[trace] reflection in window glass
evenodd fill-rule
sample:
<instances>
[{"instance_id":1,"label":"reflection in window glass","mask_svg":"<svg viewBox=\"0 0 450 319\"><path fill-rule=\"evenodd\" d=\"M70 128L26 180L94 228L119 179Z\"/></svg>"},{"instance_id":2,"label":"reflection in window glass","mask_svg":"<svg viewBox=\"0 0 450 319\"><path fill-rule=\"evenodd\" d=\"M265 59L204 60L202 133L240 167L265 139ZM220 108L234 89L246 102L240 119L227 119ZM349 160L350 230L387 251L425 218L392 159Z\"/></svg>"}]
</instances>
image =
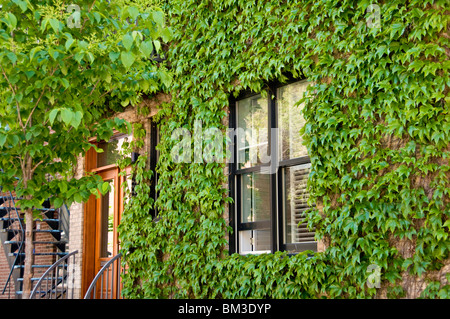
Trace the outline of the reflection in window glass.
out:
<instances>
[{"instance_id":1,"label":"reflection in window glass","mask_svg":"<svg viewBox=\"0 0 450 319\"><path fill-rule=\"evenodd\" d=\"M306 124L301 114L303 104L297 106L295 105L303 96L306 91L309 82L305 80L284 86L278 89L278 99L277 97L278 116L280 160L285 160L305 156L307 156L307 150L306 146L302 145L302 139L300 133L300 129Z\"/></svg>"},{"instance_id":2,"label":"reflection in window glass","mask_svg":"<svg viewBox=\"0 0 450 319\"><path fill-rule=\"evenodd\" d=\"M124 197L124 205L125 207L128 203L129 204L130 197L135 195L134 192L134 185L132 176L129 174L127 174L124 178L125 183L122 184Z\"/></svg>"},{"instance_id":3,"label":"reflection in window glass","mask_svg":"<svg viewBox=\"0 0 450 319\"><path fill-rule=\"evenodd\" d=\"M267 158L268 150L267 152L269 130L268 129L268 102L267 98L262 98L261 94L238 101L237 104L237 117L238 127L236 128L237 140L237 147L239 168L246 168L268 162Z\"/></svg>"},{"instance_id":4,"label":"reflection in window glass","mask_svg":"<svg viewBox=\"0 0 450 319\"><path fill-rule=\"evenodd\" d=\"M270 220L270 192L269 188L270 174L261 174L254 172L242 175L242 206L241 222L252 222L266 220Z\"/></svg>"},{"instance_id":5,"label":"reflection in window glass","mask_svg":"<svg viewBox=\"0 0 450 319\"><path fill-rule=\"evenodd\" d=\"M123 153L124 147L128 144L125 144L131 142L131 137L127 135L123 135L116 137L112 138L109 142L101 142L98 144L98 148L103 149L103 153L97 153L97 167L101 167L113 164L116 164L118 160L124 158Z\"/></svg>"}]
</instances>

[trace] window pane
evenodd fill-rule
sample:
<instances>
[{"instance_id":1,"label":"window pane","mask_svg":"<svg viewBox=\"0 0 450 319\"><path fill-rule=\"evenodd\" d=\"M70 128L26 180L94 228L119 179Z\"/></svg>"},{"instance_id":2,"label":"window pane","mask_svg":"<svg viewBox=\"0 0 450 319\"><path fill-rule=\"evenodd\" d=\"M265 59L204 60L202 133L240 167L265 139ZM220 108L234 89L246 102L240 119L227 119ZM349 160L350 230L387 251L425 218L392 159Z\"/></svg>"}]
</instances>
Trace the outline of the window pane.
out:
<instances>
[{"instance_id":1,"label":"window pane","mask_svg":"<svg viewBox=\"0 0 450 319\"><path fill-rule=\"evenodd\" d=\"M265 220L270 220L270 174L263 174L252 172L254 173L243 174L241 181L241 196L242 201L241 206L241 222L253 222Z\"/></svg>"},{"instance_id":2,"label":"window pane","mask_svg":"<svg viewBox=\"0 0 450 319\"><path fill-rule=\"evenodd\" d=\"M307 151L306 146L302 145L302 139L299 132L302 126L306 123L301 114L301 109L303 108L303 104L296 106L295 105L303 96L309 83L305 80L284 86L278 89L278 97L277 101L278 113L279 140L280 160L285 160L303 156L307 156Z\"/></svg>"},{"instance_id":3,"label":"window pane","mask_svg":"<svg viewBox=\"0 0 450 319\"><path fill-rule=\"evenodd\" d=\"M237 140L237 144L238 168L245 168L255 166L264 163L269 163L270 158L267 156L268 138L269 133L268 126L268 102L267 98L262 98L260 94L252 97L241 100L237 102L237 126L236 130Z\"/></svg>"},{"instance_id":4,"label":"window pane","mask_svg":"<svg viewBox=\"0 0 450 319\"><path fill-rule=\"evenodd\" d=\"M124 143L131 142L131 137L127 135L123 135L112 139L108 142L103 142L99 143L98 147L103 149L103 153L97 153L97 166L100 167L109 165L116 164L119 159L123 158L123 154Z\"/></svg>"},{"instance_id":5,"label":"window pane","mask_svg":"<svg viewBox=\"0 0 450 319\"><path fill-rule=\"evenodd\" d=\"M105 194L101 196L101 246L100 257L111 257L113 253L113 246L114 224L114 196L115 194L114 187L115 189L114 180L108 180L110 187L110 191Z\"/></svg>"},{"instance_id":6,"label":"window pane","mask_svg":"<svg viewBox=\"0 0 450 319\"><path fill-rule=\"evenodd\" d=\"M270 247L270 229L260 229L256 230L239 231L239 239L240 253L256 253L271 252Z\"/></svg>"},{"instance_id":7,"label":"window pane","mask_svg":"<svg viewBox=\"0 0 450 319\"><path fill-rule=\"evenodd\" d=\"M305 218L305 212L308 208L307 202L309 195L306 188L308 176L310 171L310 164L305 164L296 166L290 167L284 169L284 199L285 239L285 243L297 243L314 242L314 230L307 230L306 223L302 223Z\"/></svg>"}]
</instances>

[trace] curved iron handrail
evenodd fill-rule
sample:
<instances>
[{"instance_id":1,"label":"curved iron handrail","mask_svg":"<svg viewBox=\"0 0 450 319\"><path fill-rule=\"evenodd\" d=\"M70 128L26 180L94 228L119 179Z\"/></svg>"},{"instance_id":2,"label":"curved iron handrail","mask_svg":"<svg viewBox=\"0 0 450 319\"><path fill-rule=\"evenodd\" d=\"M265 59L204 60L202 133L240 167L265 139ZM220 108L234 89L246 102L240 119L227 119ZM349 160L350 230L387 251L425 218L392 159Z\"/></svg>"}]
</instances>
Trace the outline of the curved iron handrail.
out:
<instances>
[{"instance_id":1,"label":"curved iron handrail","mask_svg":"<svg viewBox=\"0 0 450 319\"><path fill-rule=\"evenodd\" d=\"M116 296L120 296L120 263L120 259L122 255L123 254L119 253L107 262L101 269L97 274L90 285L84 297L84 299L91 299L91 295L95 288L96 288L97 282L99 279L103 277L104 273L108 268L109 270L110 265L113 265L112 275L114 276L114 267L113 263L118 260L118 267L117 272L118 278L117 283L113 280L112 279L111 288L111 298L114 291L114 284L117 284L117 287ZM103 279L102 281L102 287L101 292L100 299L103 299ZM108 280L107 278L107 284L106 289L108 292ZM94 293L94 297L95 299L95 295Z\"/></svg>"},{"instance_id":2,"label":"curved iron handrail","mask_svg":"<svg viewBox=\"0 0 450 319\"><path fill-rule=\"evenodd\" d=\"M57 261L49 268L48 268L40 278L31 293L29 299L33 299L35 296L38 289L41 285L41 284L48 274L55 269L62 263L69 259L72 255L75 261L75 256L78 252L78 250L76 250L66 255ZM46 295L49 291L50 293L50 297L52 290L57 287L56 286L62 282L63 284L63 294L64 292L64 280L67 275L63 276L58 282L58 278L56 278L54 287L50 287L50 290L47 290ZM68 300L68 294L67 292L66 297ZM72 271L75 272L75 266ZM73 297L73 290L72 292L72 299Z\"/></svg>"}]
</instances>

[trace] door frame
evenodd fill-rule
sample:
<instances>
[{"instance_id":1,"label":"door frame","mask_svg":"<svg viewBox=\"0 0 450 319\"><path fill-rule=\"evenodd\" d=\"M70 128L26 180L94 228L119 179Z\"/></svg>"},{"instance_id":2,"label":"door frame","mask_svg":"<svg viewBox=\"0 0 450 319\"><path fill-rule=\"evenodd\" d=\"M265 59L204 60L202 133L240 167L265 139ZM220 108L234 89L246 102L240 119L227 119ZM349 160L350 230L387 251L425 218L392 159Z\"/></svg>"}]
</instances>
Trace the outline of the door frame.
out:
<instances>
[{"instance_id":1,"label":"door frame","mask_svg":"<svg viewBox=\"0 0 450 319\"><path fill-rule=\"evenodd\" d=\"M98 235L97 203L98 200L95 195L91 195L89 199L84 205L83 238L83 247L81 288L82 296L84 296L97 273L98 268L96 252L99 248L97 239ZM122 190L122 186L125 181L125 177L121 176L119 168L116 164L114 164L98 168L97 165L97 153L93 147L87 151L85 158L85 171L88 173L96 173L101 174L108 171L112 172L116 169L117 177L117 185L115 185L115 196L119 200L114 202L117 203L114 226L117 226L120 221L124 207L124 195ZM119 245L117 232L115 232L115 242ZM132 168L128 167L123 170L129 174ZM119 252L116 250L120 247L114 247L113 256Z\"/></svg>"}]
</instances>

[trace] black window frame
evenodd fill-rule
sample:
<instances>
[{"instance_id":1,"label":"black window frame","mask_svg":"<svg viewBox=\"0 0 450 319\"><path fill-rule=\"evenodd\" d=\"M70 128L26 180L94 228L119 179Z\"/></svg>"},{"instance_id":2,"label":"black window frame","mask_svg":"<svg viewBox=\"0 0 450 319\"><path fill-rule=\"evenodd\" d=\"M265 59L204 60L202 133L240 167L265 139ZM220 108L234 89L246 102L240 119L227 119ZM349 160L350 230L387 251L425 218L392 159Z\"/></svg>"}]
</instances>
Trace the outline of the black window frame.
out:
<instances>
[{"instance_id":1,"label":"black window frame","mask_svg":"<svg viewBox=\"0 0 450 319\"><path fill-rule=\"evenodd\" d=\"M158 210L156 206L156 201L158 197L158 193L157 189L158 179L159 178L157 170L157 164L159 160L160 153L156 148L160 140L159 121L156 121L154 117L150 117L150 143L149 147L150 147L149 153L150 161L150 168L153 172L151 183L150 192L150 196L154 201L153 207L150 210L150 214L155 222L159 220L159 214Z\"/></svg>"},{"instance_id":2,"label":"black window frame","mask_svg":"<svg viewBox=\"0 0 450 319\"><path fill-rule=\"evenodd\" d=\"M285 220L283 215L284 207L283 195L284 197L283 173L286 168L298 165L311 163L309 155L291 159L278 161L278 144L275 145L275 153L272 152L273 148L272 141L268 139L268 148L272 158L279 162L275 172L270 174L269 182L270 198L270 221L259 221L247 223L241 223L241 175L257 171L268 164L264 164L247 168L239 168L237 146L237 134L233 134L230 138L230 146L232 157L233 157L228 166L229 172L228 176L229 192L230 197L234 199L229 206L229 224L233 231L229 235L229 253L240 253L239 244L239 232L243 230L252 230L262 226L270 226L271 253L278 251L286 251L290 254L295 254L299 251L311 250L317 252L317 241L304 243L285 243L283 228ZM267 91L268 109L268 128L278 128L278 110L277 105L278 89L284 86L305 80L306 78L293 79L291 76L286 82L274 81L268 82L263 90ZM237 112L238 101L254 96L260 95L261 92L244 91L236 97L232 96L229 97L229 128L231 131L237 128L238 123Z\"/></svg>"}]
</instances>

